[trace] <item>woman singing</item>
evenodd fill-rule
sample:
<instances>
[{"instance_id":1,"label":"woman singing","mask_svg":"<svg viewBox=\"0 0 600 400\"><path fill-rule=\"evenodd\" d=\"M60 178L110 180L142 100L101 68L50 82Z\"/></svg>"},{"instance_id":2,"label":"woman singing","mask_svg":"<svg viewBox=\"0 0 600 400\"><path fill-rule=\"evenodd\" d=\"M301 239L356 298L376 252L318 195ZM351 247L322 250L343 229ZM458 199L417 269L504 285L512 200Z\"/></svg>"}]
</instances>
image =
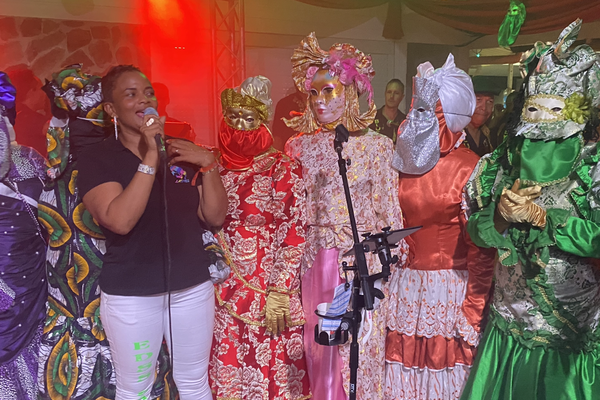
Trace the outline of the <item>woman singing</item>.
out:
<instances>
[{"instance_id":1,"label":"woman singing","mask_svg":"<svg viewBox=\"0 0 600 400\"><path fill-rule=\"evenodd\" d=\"M168 143L169 165L161 167L155 135L164 136L164 117L143 114L146 107L158 108L152 85L140 70L132 66L118 66L111 69L102 80L105 113L113 117L116 135L92 147L80 161L78 185L85 205L104 231L107 239L107 250L100 278L101 298L101 318L109 341L116 372L117 388L116 399L148 399L150 395L156 362L163 336L172 347L174 378L182 400L212 399L207 374L214 318L214 294L208 267L209 259L203 245L204 226L221 227L227 211L227 198L212 153L188 141L174 140ZM169 236L170 252L166 253L164 232ZM161 168L169 168L163 183ZM163 187L166 192L166 204L163 204ZM168 218L163 222L165 207Z\"/></svg>"}]
</instances>

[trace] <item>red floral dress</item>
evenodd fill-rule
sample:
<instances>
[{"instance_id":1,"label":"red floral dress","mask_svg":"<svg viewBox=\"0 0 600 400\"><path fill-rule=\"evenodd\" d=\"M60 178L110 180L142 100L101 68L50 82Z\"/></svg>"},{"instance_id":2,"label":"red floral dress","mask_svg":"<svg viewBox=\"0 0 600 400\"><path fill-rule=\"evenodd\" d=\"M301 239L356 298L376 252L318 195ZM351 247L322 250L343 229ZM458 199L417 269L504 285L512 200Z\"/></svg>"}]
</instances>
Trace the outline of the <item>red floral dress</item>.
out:
<instances>
[{"instance_id":1,"label":"red floral dress","mask_svg":"<svg viewBox=\"0 0 600 400\"><path fill-rule=\"evenodd\" d=\"M311 398L304 355L303 340L304 315L300 299L300 267L305 241L305 190L299 165L280 152L273 150L256 158L250 168L244 171L231 171L221 167L220 173L228 195L229 205L226 220L219 235L232 260L232 276L216 289L218 303L215 318L215 330L210 372L211 385L217 399L298 400ZM291 326L278 336L272 336L266 332L263 310L269 290L290 294Z\"/></svg>"}]
</instances>

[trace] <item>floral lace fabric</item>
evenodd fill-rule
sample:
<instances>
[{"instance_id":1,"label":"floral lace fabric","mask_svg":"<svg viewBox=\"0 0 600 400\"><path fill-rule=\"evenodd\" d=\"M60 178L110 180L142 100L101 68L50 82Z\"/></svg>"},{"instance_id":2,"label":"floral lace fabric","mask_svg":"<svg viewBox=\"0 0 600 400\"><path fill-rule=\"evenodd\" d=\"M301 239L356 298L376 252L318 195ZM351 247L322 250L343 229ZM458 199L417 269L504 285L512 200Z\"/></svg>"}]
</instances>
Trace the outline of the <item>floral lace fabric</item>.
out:
<instances>
[{"instance_id":1,"label":"floral lace fabric","mask_svg":"<svg viewBox=\"0 0 600 400\"><path fill-rule=\"evenodd\" d=\"M405 268L393 278L390 284L390 311L388 319L388 328L406 335L431 338L435 336L442 336L448 339L460 337L472 346L478 346L480 335L468 322L462 311L462 306L465 296L469 274L467 270L455 270L449 269L430 271L414 270L409 268ZM439 290L427 290L434 287Z\"/></svg>"},{"instance_id":2,"label":"floral lace fabric","mask_svg":"<svg viewBox=\"0 0 600 400\"><path fill-rule=\"evenodd\" d=\"M471 366L457 364L454 368L438 370L408 368L400 364L395 363L388 365L386 371L387 375L386 380L385 399L404 400L425 399L432 398L430 394L435 394L435 399L444 399L459 398L463 390L464 385L469 375Z\"/></svg>"},{"instance_id":3,"label":"floral lace fabric","mask_svg":"<svg viewBox=\"0 0 600 400\"><path fill-rule=\"evenodd\" d=\"M215 332L210 372L211 385L217 399L249 399L298 400L310 398L310 392L304 356L303 334L304 314L300 300L300 269L305 237L305 193L299 165L280 152L275 152L259 157L247 171L231 171L221 168L221 176L228 196L229 206L225 223L219 237L232 262L232 276L216 288L218 304L215 317ZM278 336L272 336L266 332L263 312L269 290L290 295L291 320L287 329Z\"/></svg>"},{"instance_id":4,"label":"floral lace fabric","mask_svg":"<svg viewBox=\"0 0 600 400\"><path fill-rule=\"evenodd\" d=\"M342 254L351 249L353 244L352 235L342 181L339 171L337 155L333 146L334 132L321 131L314 134L298 134L290 139L286 145L286 154L301 162L307 193L307 243L302 269L310 268L319 250L337 247L340 251L340 261L345 260L351 264L353 258L342 258ZM390 139L370 130L364 136L350 136L349 142L344 145L343 156L352 160L348 170L348 178L353 206L359 234L379 232L383 227L390 226L392 230L403 228L403 219L397 197L398 173L391 168L393 145ZM404 263L408 249L406 244L403 240L394 252L401 257L400 264ZM374 256L368 262L371 273L380 270L378 257ZM340 276L344 276L340 269Z\"/></svg>"},{"instance_id":5,"label":"floral lace fabric","mask_svg":"<svg viewBox=\"0 0 600 400\"><path fill-rule=\"evenodd\" d=\"M286 145L286 154L301 162L307 193L307 214L308 220L306 249L303 261L303 271L311 267L319 250L336 248L340 249L340 277L344 277L341 267L341 261L347 261L350 266L354 258L342 256L353 244L347 206L338 165L338 158L333 146L334 132L320 131L312 134L299 133L290 139ZM403 221L397 195L398 175L391 167L393 144L390 139L370 130L362 136L351 136L344 146L342 156L352 159L347 173L354 211L359 233L377 232L388 225L393 229L402 229ZM361 349L357 382L357 398L365 400L382 399L385 385L384 354L386 327L386 297L371 314L371 335L365 343L361 340L367 333L367 328L359 338ZM342 372L346 391L348 391L350 345L339 346L344 366ZM370 273L380 272L381 268L377 255L366 254ZM403 240L393 252L400 257L399 265L404 265L408 251L406 244ZM387 296L389 284L383 284L382 290Z\"/></svg>"}]
</instances>

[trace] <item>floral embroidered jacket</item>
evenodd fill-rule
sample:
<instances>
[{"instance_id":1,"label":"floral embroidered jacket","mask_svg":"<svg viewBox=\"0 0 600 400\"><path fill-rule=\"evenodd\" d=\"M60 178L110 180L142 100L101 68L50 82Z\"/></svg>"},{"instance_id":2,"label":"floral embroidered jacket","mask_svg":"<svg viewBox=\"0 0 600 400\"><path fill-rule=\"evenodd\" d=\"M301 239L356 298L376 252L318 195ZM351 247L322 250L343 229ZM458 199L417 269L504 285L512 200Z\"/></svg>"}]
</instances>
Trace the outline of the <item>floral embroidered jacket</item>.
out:
<instances>
[{"instance_id":1,"label":"floral embroidered jacket","mask_svg":"<svg viewBox=\"0 0 600 400\"><path fill-rule=\"evenodd\" d=\"M219 235L230 253L233 273L230 279L223 283L217 291L218 302L228 309L231 315L251 325L264 326L264 316L260 314L264 307L267 293L272 290L290 295L290 312L293 326L304 324L304 316L300 300L300 267L302 255L304 251L305 224L305 191L299 165L280 152L271 152L262 156L246 171L231 171L221 168L221 176L228 195L229 206L225 223Z\"/></svg>"}]
</instances>

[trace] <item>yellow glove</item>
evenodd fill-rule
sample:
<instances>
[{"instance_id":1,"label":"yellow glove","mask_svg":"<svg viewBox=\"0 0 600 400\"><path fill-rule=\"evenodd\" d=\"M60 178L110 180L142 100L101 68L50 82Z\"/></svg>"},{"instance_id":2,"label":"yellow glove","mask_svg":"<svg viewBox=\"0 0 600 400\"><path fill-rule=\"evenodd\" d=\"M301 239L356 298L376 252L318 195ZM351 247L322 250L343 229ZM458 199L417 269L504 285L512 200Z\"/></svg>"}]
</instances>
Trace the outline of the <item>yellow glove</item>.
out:
<instances>
[{"instance_id":1,"label":"yellow glove","mask_svg":"<svg viewBox=\"0 0 600 400\"><path fill-rule=\"evenodd\" d=\"M288 295L276 292L270 292L267 296L265 308L263 310L263 315L265 315L265 323L267 332L268 332L274 335L278 335L285 330L287 321L288 326L291 322L290 311L290 301Z\"/></svg>"},{"instance_id":2,"label":"yellow glove","mask_svg":"<svg viewBox=\"0 0 600 400\"><path fill-rule=\"evenodd\" d=\"M527 222L539 227L544 228L546 224L546 212L543 208L531 201L541 195L541 189L538 185L523 189L519 189L521 180L517 179L510 191L504 188L498 204L497 210L504 220L511 223L520 223Z\"/></svg>"}]
</instances>

